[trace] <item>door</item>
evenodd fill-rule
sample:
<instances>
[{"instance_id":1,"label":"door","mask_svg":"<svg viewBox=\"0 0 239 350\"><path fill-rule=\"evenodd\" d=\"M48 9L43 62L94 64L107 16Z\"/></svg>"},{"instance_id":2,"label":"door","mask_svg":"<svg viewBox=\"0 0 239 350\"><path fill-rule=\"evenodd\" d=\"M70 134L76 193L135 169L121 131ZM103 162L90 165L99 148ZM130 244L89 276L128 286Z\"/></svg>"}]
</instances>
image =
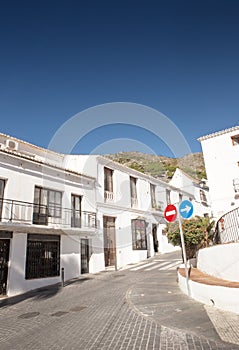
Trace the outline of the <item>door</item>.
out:
<instances>
[{"instance_id":1,"label":"door","mask_svg":"<svg viewBox=\"0 0 239 350\"><path fill-rule=\"evenodd\" d=\"M74 195L72 193L71 198L71 227L81 227L81 206L82 196Z\"/></svg>"},{"instance_id":2,"label":"door","mask_svg":"<svg viewBox=\"0 0 239 350\"><path fill-rule=\"evenodd\" d=\"M81 274L88 273L89 271L89 240L87 239L81 239Z\"/></svg>"},{"instance_id":3,"label":"door","mask_svg":"<svg viewBox=\"0 0 239 350\"><path fill-rule=\"evenodd\" d=\"M114 266L116 262L116 247L115 228L115 218L113 217L103 217L104 235L104 250L105 262L105 266Z\"/></svg>"},{"instance_id":4,"label":"door","mask_svg":"<svg viewBox=\"0 0 239 350\"><path fill-rule=\"evenodd\" d=\"M0 239L0 295L5 295L7 290L7 286L8 270L9 253L10 241L9 239Z\"/></svg>"},{"instance_id":5,"label":"door","mask_svg":"<svg viewBox=\"0 0 239 350\"><path fill-rule=\"evenodd\" d=\"M154 252L158 252L158 246L157 231L157 226L156 224L152 224L152 234L153 238Z\"/></svg>"}]
</instances>

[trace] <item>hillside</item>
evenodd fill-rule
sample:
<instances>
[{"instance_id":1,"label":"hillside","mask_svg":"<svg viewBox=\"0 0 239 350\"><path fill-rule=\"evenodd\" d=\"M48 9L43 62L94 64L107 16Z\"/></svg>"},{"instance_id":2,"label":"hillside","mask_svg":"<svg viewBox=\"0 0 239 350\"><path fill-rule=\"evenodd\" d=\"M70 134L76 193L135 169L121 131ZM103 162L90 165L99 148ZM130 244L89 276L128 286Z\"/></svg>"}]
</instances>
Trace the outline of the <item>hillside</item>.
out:
<instances>
[{"instance_id":1,"label":"hillside","mask_svg":"<svg viewBox=\"0 0 239 350\"><path fill-rule=\"evenodd\" d=\"M202 153L195 153L189 154L181 158L172 158L163 156L159 156L151 154L146 154L138 152L118 152L120 153L105 155L105 157L124 165L167 182L172 178L174 172L177 167L183 170L183 171L196 179L206 178L204 162Z\"/></svg>"}]
</instances>

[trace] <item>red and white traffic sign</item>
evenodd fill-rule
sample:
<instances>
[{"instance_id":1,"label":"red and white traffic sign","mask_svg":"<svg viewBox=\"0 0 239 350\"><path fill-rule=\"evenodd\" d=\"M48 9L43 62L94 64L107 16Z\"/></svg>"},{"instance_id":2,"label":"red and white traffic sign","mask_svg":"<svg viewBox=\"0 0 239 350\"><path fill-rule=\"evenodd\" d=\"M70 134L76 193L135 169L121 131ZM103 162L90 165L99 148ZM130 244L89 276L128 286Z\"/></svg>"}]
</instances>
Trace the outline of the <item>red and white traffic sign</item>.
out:
<instances>
[{"instance_id":1,"label":"red and white traffic sign","mask_svg":"<svg viewBox=\"0 0 239 350\"><path fill-rule=\"evenodd\" d=\"M172 222L176 220L177 216L177 210L176 206L175 206L171 204L170 204L165 208L164 215L165 219L169 222Z\"/></svg>"}]
</instances>

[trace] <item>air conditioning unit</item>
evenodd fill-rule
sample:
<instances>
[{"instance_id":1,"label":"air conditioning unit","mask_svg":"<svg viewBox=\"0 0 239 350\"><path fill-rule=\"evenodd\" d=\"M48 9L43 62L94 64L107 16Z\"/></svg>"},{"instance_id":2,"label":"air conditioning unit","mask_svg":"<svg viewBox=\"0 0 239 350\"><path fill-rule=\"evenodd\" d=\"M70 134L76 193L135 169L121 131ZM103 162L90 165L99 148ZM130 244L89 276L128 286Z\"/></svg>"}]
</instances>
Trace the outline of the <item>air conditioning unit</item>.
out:
<instances>
[{"instance_id":1,"label":"air conditioning unit","mask_svg":"<svg viewBox=\"0 0 239 350\"><path fill-rule=\"evenodd\" d=\"M8 148L10 150L17 150L18 148L18 143L16 141L8 139L7 141L6 139L6 148Z\"/></svg>"}]
</instances>

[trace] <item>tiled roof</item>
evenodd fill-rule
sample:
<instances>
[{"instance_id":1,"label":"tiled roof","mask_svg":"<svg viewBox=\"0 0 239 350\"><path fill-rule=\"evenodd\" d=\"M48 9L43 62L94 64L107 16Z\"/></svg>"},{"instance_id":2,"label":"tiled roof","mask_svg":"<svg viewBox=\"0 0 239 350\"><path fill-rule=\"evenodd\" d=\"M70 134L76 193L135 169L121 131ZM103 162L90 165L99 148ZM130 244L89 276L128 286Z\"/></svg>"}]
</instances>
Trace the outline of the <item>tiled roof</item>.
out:
<instances>
[{"instance_id":1,"label":"tiled roof","mask_svg":"<svg viewBox=\"0 0 239 350\"><path fill-rule=\"evenodd\" d=\"M199 142L204 141L204 140L218 136L231 132L238 130L239 130L239 126L236 126L220 131L210 134L203 136L199 138L198 139Z\"/></svg>"}]
</instances>

